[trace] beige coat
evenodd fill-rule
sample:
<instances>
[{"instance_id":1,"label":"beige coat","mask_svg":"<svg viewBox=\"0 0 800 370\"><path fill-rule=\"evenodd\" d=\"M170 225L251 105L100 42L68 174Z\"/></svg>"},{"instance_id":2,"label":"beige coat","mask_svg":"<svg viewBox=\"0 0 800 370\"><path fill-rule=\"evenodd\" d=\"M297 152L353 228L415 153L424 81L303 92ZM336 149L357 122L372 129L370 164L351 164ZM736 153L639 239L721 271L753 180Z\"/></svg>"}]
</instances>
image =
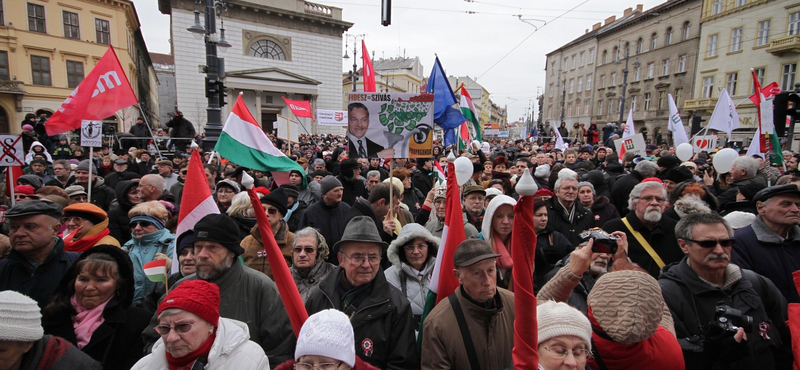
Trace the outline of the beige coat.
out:
<instances>
[{"instance_id":1,"label":"beige coat","mask_svg":"<svg viewBox=\"0 0 800 370\"><path fill-rule=\"evenodd\" d=\"M274 280L271 267L264 251L264 247L261 241L260 233L257 226L254 226L249 235L243 239L240 245L245 251L241 256L247 266L264 273ZM292 251L294 238L294 234L288 231L288 227L285 221L281 220L281 223L274 235L279 248L280 248L288 266L292 267Z\"/></svg>"}]
</instances>

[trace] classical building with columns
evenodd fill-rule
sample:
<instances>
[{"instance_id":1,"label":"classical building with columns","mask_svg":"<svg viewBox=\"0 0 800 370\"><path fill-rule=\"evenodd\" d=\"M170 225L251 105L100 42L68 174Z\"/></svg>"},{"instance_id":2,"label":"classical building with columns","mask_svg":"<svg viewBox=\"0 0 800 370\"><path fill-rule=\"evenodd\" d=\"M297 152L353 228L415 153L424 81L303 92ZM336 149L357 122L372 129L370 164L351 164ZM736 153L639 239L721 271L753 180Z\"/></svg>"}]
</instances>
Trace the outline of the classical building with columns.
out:
<instances>
[{"instance_id":1,"label":"classical building with columns","mask_svg":"<svg viewBox=\"0 0 800 370\"><path fill-rule=\"evenodd\" d=\"M217 29L224 28L226 40L233 46L225 50L218 50L218 56L224 58L225 74L224 82L227 88L228 104L222 110L222 121L226 119L237 96L241 91L244 100L254 117L266 132L275 132L273 124L279 115L295 119L281 97L297 100L309 100L313 109L341 109L341 63L343 34L353 23L342 21L342 9L300 0L227 0L227 9L221 12L223 23L217 18ZM203 132L206 121L205 75L199 71L199 66L205 65L204 43L187 30L194 22L195 1L191 0L158 0L161 13L171 15L171 35L177 91L177 106L196 127L198 132ZM301 118L299 133L340 133L338 127L317 126L307 118Z\"/></svg>"}]
</instances>

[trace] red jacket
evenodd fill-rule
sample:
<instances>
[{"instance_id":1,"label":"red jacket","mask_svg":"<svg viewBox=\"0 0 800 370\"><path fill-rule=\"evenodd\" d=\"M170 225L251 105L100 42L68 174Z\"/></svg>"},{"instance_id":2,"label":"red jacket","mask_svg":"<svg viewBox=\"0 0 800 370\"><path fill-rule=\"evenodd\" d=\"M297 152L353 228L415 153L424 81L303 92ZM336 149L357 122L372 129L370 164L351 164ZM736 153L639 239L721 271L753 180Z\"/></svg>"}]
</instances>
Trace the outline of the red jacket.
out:
<instances>
[{"instance_id":1,"label":"red jacket","mask_svg":"<svg viewBox=\"0 0 800 370\"><path fill-rule=\"evenodd\" d=\"M675 336L663 326L659 326L653 335L643 341L630 344L621 344L602 337L595 332L592 333L592 339L603 362L608 370L618 370L638 368L646 368L650 370L685 370L685 365L682 350ZM587 364L594 369L599 368L595 359L590 359ZM601 330L598 325L593 330Z\"/></svg>"}]
</instances>

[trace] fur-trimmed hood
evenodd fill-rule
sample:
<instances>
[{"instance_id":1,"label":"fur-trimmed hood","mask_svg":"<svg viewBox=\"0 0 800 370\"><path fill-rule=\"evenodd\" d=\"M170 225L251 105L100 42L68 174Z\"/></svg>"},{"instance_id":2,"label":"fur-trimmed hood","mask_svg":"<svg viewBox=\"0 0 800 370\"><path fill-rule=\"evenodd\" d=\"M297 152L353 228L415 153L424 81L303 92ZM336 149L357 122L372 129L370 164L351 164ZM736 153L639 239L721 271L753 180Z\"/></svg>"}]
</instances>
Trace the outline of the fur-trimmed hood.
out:
<instances>
[{"instance_id":1,"label":"fur-trimmed hood","mask_svg":"<svg viewBox=\"0 0 800 370\"><path fill-rule=\"evenodd\" d=\"M681 218L688 214L703 213L709 213L713 211L710 208L704 201L691 197L682 197L676 201L674 205L674 209L678 216Z\"/></svg>"},{"instance_id":2,"label":"fur-trimmed hood","mask_svg":"<svg viewBox=\"0 0 800 370\"><path fill-rule=\"evenodd\" d=\"M428 248L428 258L436 258L438 251L438 249L441 239L434 236L422 225L415 223L409 223L402 228L398 237L388 246L387 256L390 262L399 269L403 267L398 253L401 251L403 246L412 240L418 238L422 238L432 244L433 248Z\"/></svg>"},{"instance_id":3,"label":"fur-trimmed hood","mask_svg":"<svg viewBox=\"0 0 800 370\"><path fill-rule=\"evenodd\" d=\"M491 222L494 214L498 208L502 205L507 204L512 206L513 209L517 202L512 197L505 195L498 195L490 201L489 205L486 209L482 223L481 232L483 239L488 241L492 237L491 232Z\"/></svg>"}]
</instances>

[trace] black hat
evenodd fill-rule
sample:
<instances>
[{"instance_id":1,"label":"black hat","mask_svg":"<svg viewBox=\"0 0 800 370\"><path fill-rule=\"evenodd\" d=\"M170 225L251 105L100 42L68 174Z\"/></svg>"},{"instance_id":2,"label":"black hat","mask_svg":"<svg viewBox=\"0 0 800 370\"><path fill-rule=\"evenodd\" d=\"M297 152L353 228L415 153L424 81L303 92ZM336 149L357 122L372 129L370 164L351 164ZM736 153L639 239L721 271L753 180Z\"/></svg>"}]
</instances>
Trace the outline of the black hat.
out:
<instances>
[{"instance_id":1,"label":"black hat","mask_svg":"<svg viewBox=\"0 0 800 370\"><path fill-rule=\"evenodd\" d=\"M592 148L591 148L587 146L582 148L581 147L580 153L593 153Z\"/></svg>"},{"instance_id":2,"label":"black hat","mask_svg":"<svg viewBox=\"0 0 800 370\"><path fill-rule=\"evenodd\" d=\"M18 178L16 182L23 181L32 186L37 190L41 188L43 186L43 182L42 178L34 174L26 174L28 175L23 175Z\"/></svg>"},{"instance_id":3,"label":"black hat","mask_svg":"<svg viewBox=\"0 0 800 370\"><path fill-rule=\"evenodd\" d=\"M500 257L501 255L494 252L488 243L479 239L470 239L460 243L456 249L453 257L454 267L466 267L471 266L478 262L492 258Z\"/></svg>"},{"instance_id":4,"label":"black hat","mask_svg":"<svg viewBox=\"0 0 800 370\"><path fill-rule=\"evenodd\" d=\"M272 191L267 195L261 198L261 203L271 205L278 209L281 215L285 216L287 212L288 197L284 188L279 188Z\"/></svg>"},{"instance_id":5,"label":"black hat","mask_svg":"<svg viewBox=\"0 0 800 370\"><path fill-rule=\"evenodd\" d=\"M753 202L763 202L774 196L782 194L794 194L800 196L800 188L793 184L786 184L788 185L774 186L768 187L761 190L756 193L753 199Z\"/></svg>"},{"instance_id":6,"label":"black hat","mask_svg":"<svg viewBox=\"0 0 800 370\"><path fill-rule=\"evenodd\" d=\"M36 215L44 214L58 219L62 218L62 207L57 203L49 201L37 200L32 200L18 203L5 212L5 218L12 218Z\"/></svg>"},{"instance_id":7,"label":"black hat","mask_svg":"<svg viewBox=\"0 0 800 370\"><path fill-rule=\"evenodd\" d=\"M194 239L194 230L190 229L177 236L176 243L176 254L179 256L184 249L193 247Z\"/></svg>"},{"instance_id":8,"label":"black hat","mask_svg":"<svg viewBox=\"0 0 800 370\"><path fill-rule=\"evenodd\" d=\"M114 161L114 164L119 165L126 165L129 163L126 160L122 159L118 159Z\"/></svg>"},{"instance_id":9,"label":"black hat","mask_svg":"<svg viewBox=\"0 0 800 370\"><path fill-rule=\"evenodd\" d=\"M665 156L658 159L657 164L659 167L663 167L668 169L674 167L680 166L681 162L682 163L680 159L676 156L668 155L669 156Z\"/></svg>"},{"instance_id":10,"label":"black hat","mask_svg":"<svg viewBox=\"0 0 800 370\"><path fill-rule=\"evenodd\" d=\"M667 170L664 175L663 180L669 180L675 183L679 183L693 178L691 171L687 168L683 166L674 167Z\"/></svg>"},{"instance_id":11,"label":"black hat","mask_svg":"<svg viewBox=\"0 0 800 370\"><path fill-rule=\"evenodd\" d=\"M328 172L323 170L316 170L318 171L314 171L308 176L312 178L319 176L322 176L323 178L331 173Z\"/></svg>"},{"instance_id":12,"label":"black hat","mask_svg":"<svg viewBox=\"0 0 800 370\"><path fill-rule=\"evenodd\" d=\"M764 187L757 182L751 182L737 188L740 193L749 201L752 201L757 193Z\"/></svg>"},{"instance_id":13,"label":"black hat","mask_svg":"<svg viewBox=\"0 0 800 370\"><path fill-rule=\"evenodd\" d=\"M477 163L473 163L473 174L483 172L485 169L484 165L482 163L476 162Z\"/></svg>"},{"instance_id":14,"label":"black hat","mask_svg":"<svg viewBox=\"0 0 800 370\"><path fill-rule=\"evenodd\" d=\"M652 144L648 144L647 146L646 144L646 152L650 152L655 151L658 147L656 145Z\"/></svg>"},{"instance_id":15,"label":"black hat","mask_svg":"<svg viewBox=\"0 0 800 370\"><path fill-rule=\"evenodd\" d=\"M357 216L350 220L347 224L344 230L342 239L337 242L333 247L334 253L338 253L341 246L348 242L366 242L378 244L383 248L387 248L388 245L380 236L376 225L372 218L368 216Z\"/></svg>"},{"instance_id":16,"label":"black hat","mask_svg":"<svg viewBox=\"0 0 800 370\"><path fill-rule=\"evenodd\" d=\"M297 199L299 196L299 190L297 186L290 184L287 183L280 186L286 193L287 197L291 197Z\"/></svg>"},{"instance_id":17,"label":"black hat","mask_svg":"<svg viewBox=\"0 0 800 370\"><path fill-rule=\"evenodd\" d=\"M238 256L244 253L244 249L240 246L241 238L239 234L239 227L235 221L229 216L222 214L208 214L199 220L194 227L194 241L207 241L219 243Z\"/></svg>"},{"instance_id":18,"label":"black hat","mask_svg":"<svg viewBox=\"0 0 800 370\"><path fill-rule=\"evenodd\" d=\"M694 159L694 163L699 164L706 164L708 163L706 159L707 158L699 157Z\"/></svg>"}]
</instances>

